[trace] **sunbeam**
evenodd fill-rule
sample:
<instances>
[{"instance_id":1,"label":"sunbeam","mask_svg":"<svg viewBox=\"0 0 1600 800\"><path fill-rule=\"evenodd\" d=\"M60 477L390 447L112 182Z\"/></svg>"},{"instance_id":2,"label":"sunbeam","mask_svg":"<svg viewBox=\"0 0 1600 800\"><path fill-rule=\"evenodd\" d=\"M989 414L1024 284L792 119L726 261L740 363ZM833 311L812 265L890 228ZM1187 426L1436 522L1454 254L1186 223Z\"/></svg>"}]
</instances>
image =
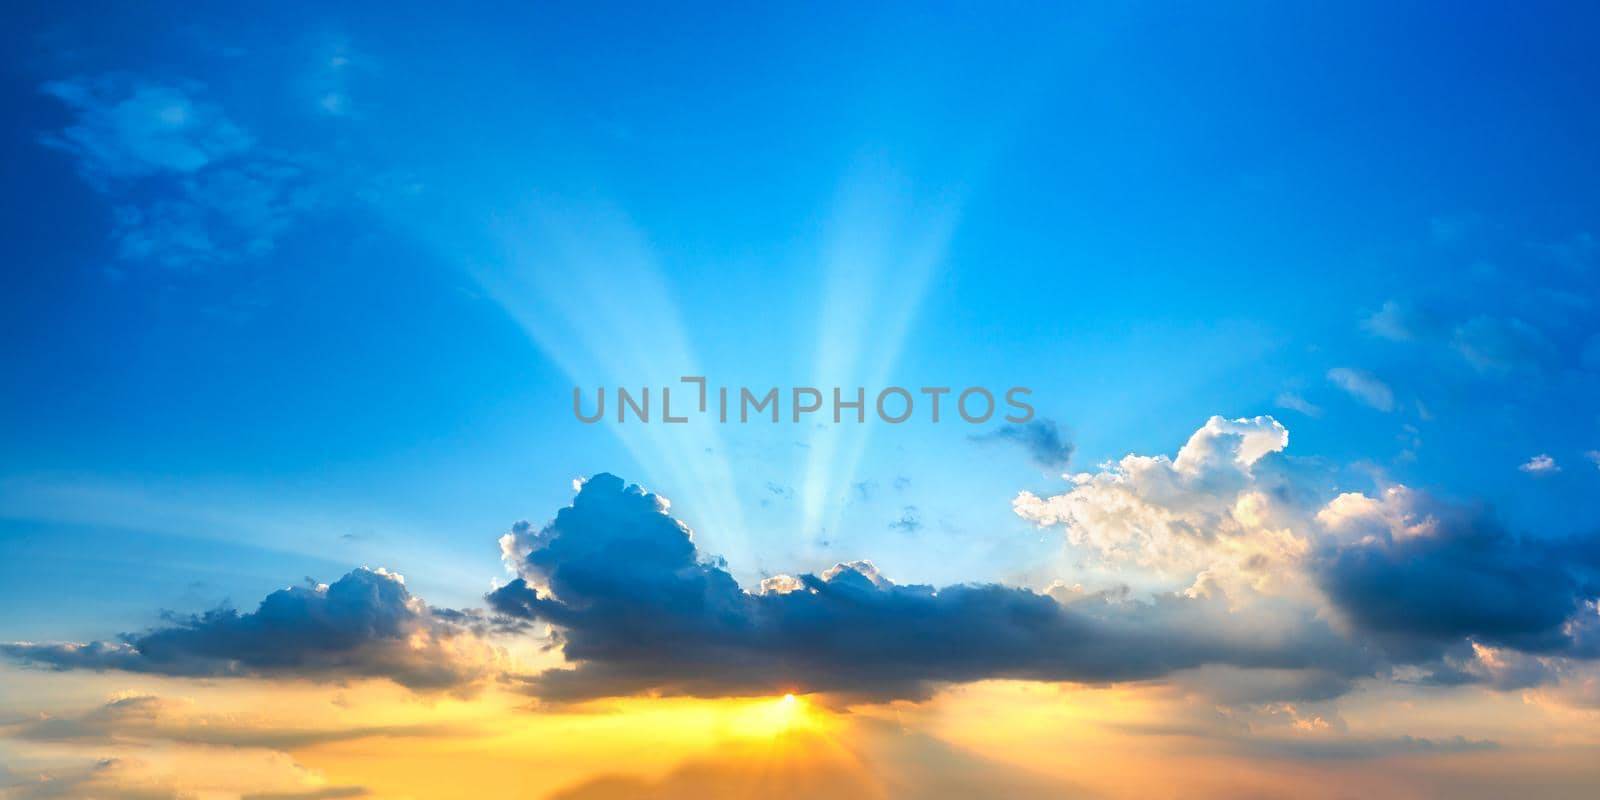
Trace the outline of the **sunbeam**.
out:
<instances>
[{"instance_id":1,"label":"sunbeam","mask_svg":"<svg viewBox=\"0 0 1600 800\"><path fill-rule=\"evenodd\" d=\"M917 194L907 178L874 160L853 172L839 191L823 253L824 275L813 380L818 387L867 387L867 404L891 377L930 280L943 258L957 218L957 202L938 192ZM813 434L801 484L800 536L814 547L825 534L836 529L850 485L876 425L824 425Z\"/></svg>"}]
</instances>

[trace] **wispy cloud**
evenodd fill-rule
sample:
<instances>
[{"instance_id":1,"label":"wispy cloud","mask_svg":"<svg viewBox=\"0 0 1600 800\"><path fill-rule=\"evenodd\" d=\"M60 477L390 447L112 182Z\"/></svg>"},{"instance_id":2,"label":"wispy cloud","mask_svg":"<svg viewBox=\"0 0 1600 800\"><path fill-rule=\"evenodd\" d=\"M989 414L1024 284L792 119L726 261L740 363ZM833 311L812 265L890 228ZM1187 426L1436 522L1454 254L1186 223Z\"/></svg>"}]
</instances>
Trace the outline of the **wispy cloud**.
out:
<instances>
[{"instance_id":1,"label":"wispy cloud","mask_svg":"<svg viewBox=\"0 0 1600 800\"><path fill-rule=\"evenodd\" d=\"M1292 392L1282 392L1275 398L1275 406L1295 411L1311 417L1320 417L1323 412L1322 408L1306 399L1298 393Z\"/></svg>"},{"instance_id":2,"label":"wispy cloud","mask_svg":"<svg viewBox=\"0 0 1600 800\"><path fill-rule=\"evenodd\" d=\"M59 131L42 136L44 144L73 154L83 176L103 188L109 182L169 173L190 174L225 159L245 153L253 147L255 140L214 106L197 101L192 94L202 89L198 84L168 85L107 77L47 82L40 91L61 101L74 113L74 121Z\"/></svg>"},{"instance_id":3,"label":"wispy cloud","mask_svg":"<svg viewBox=\"0 0 1600 800\"><path fill-rule=\"evenodd\" d=\"M1478 316L1456 327L1452 341L1453 347L1469 365L1483 373L1507 373L1515 371L1537 371L1556 360L1556 348L1541 331L1520 319Z\"/></svg>"},{"instance_id":4,"label":"wispy cloud","mask_svg":"<svg viewBox=\"0 0 1600 800\"><path fill-rule=\"evenodd\" d=\"M1065 469L1069 464L1075 448L1071 441L1066 438L1052 419L1036 419L1027 423L1016 425L1006 425L987 433L974 435L969 438L976 442L1011 442L1021 447L1035 464L1046 469Z\"/></svg>"},{"instance_id":5,"label":"wispy cloud","mask_svg":"<svg viewBox=\"0 0 1600 800\"><path fill-rule=\"evenodd\" d=\"M914 533L923 527L917 506L905 506L900 516L889 523L888 527L906 533Z\"/></svg>"},{"instance_id":6,"label":"wispy cloud","mask_svg":"<svg viewBox=\"0 0 1600 800\"><path fill-rule=\"evenodd\" d=\"M195 700L139 693L117 694L101 705L84 712L44 716L0 726L0 735L31 741L97 743L132 740L209 746L283 749L377 737L429 737L461 732L461 728L437 724L340 726L323 720L320 724L285 724L282 720L261 716L211 713Z\"/></svg>"},{"instance_id":7,"label":"wispy cloud","mask_svg":"<svg viewBox=\"0 0 1600 800\"><path fill-rule=\"evenodd\" d=\"M1338 367L1328 370L1327 377L1330 381L1363 404L1380 411L1389 412L1395 408L1394 392L1389 385L1369 372L1347 367Z\"/></svg>"},{"instance_id":8,"label":"wispy cloud","mask_svg":"<svg viewBox=\"0 0 1600 800\"><path fill-rule=\"evenodd\" d=\"M45 83L40 90L64 104L74 117L64 128L41 135L44 145L72 155L80 175L114 205L113 237L120 261L197 268L261 258L274 250L279 240L319 199L319 187L306 168L291 157L265 148L218 106L202 99L206 87L196 82L161 82L123 76L102 76Z\"/></svg>"},{"instance_id":9,"label":"wispy cloud","mask_svg":"<svg viewBox=\"0 0 1600 800\"><path fill-rule=\"evenodd\" d=\"M358 77L371 75L377 71L377 65L369 55L356 49L347 37L330 34L320 38L312 50L313 68L308 79L308 90L316 109L321 113L334 117L348 117L359 116L359 110L351 87Z\"/></svg>"},{"instance_id":10,"label":"wispy cloud","mask_svg":"<svg viewBox=\"0 0 1600 800\"><path fill-rule=\"evenodd\" d=\"M1412 308L1391 300L1385 302L1379 309L1362 319L1361 326L1367 333L1385 339L1396 341L1412 341L1423 335L1425 324Z\"/></svg>"},{"instance_id":11,"label":"wispy cloud","mask_svg":"<svg viewBox=\"0 0 1600 800\"><path fill-rule=\"evenodd\" d=\"M79 764L65 763L58 757L36 767L24 781L12 781L0 788L8 800L43 800L47 798L100 798L106 800L149 800L197 796L235 797L241 800L328 800L369 796L369 792L359 785L331 785L318 773L301 766L283 752L228 748L141 749L135 755L101 758Z\"/></svg>"}]
</instances>

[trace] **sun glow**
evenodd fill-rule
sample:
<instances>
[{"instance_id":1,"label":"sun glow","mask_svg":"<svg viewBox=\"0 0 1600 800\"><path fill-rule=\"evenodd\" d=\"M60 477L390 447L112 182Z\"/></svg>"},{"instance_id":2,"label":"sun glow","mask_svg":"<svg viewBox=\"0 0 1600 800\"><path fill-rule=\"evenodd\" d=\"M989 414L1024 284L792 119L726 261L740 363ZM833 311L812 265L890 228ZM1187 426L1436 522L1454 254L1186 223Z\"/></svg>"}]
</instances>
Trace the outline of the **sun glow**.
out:
<instances>
[{"instance_id":1,"label":"sun glow","mask_svg":"<svg viewBox=\"0 0 1600 800\"><path fill-rule=\"evenodd\" d=\"M806 702L791 692L774 699L758 701L741 710L737 715L733 728L739 735L753 737L767 737L776 736L800 728L814 728L818 721Z\"/></svg>"}]
</instances>

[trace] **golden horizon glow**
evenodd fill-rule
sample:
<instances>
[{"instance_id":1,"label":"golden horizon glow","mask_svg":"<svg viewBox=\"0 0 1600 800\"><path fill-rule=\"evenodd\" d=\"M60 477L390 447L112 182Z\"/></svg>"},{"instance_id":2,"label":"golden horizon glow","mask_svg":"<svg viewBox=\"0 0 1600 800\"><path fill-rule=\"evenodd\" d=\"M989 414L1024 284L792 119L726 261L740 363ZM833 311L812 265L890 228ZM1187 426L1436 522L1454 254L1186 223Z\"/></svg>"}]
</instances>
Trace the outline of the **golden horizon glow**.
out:
<instances>
[{"instance_id":1,"label":"golden horizon glow","mask_svg":"<svg viewBox=\"0 0 1600 800\"><path fill-rule=\"evenodd\" d=\"M998 681L951 687L927 701L841 706L800 693L738 698L628 697L564 706L532 705L520 694L490 690L473 697L419 696L380 682L359 682L333 690L308 684L205 681L106 674L92 679L97 693L24 738L15 755L29 763L57 763L73 757L115 759L103 778L156 790L171 785L203 787L215 797L240 797L247 786L290 795L360 786L373 798L511 797L586 800L603 798L776 797L1057 797L1080 790L1108 798L1231 797L1243 789L1270 796L1334 797L1316 788L1343 762L1263 756L1249 738L1204 723L1215 709L1178 687L1157 685L1101 687ZM1403 727L1391 721L1393 697L1345 708L1346 731L1269 726L1267 716L1251 720L1260 742L1319 743L1386 741L1413 731L1443 742L1456 730L1487 738L1462 722L1486 715L1485 702L1503 719L1498 750L1474 753L1397 753L1373 760L1351 791L1382 797L1478 764L1488 779L1512 780L1541 771L1573 786L1592 774L1590 740L1571 741L1571 730L1595 730L1595 713L1552 709L1470 689L1415 700ZM4 672L28 695L59 709L67 678L54 673ZM112 705L138 696L152 699L132 710ZM73 739L79 729L101 738Z\"/></svg>"}]
</instances>

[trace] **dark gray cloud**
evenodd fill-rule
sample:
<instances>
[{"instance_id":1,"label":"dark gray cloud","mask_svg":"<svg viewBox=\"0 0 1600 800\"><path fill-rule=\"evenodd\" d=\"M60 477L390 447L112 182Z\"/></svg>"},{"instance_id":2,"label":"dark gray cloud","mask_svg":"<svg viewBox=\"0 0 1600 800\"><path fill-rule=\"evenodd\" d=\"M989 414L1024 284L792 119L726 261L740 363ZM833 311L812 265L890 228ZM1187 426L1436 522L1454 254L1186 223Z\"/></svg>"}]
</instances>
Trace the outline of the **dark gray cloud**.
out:
<instances>
[{"instance_id":1,"label":"dark gray cloud","mask_svg":"<svg viewBox=\"0 0 1600 800\"><path fill-rule=\"evenodd\" d=\"M1402 661L1447 660L1469 641L1531 653L1580 657L1598 656L1592 625L1577 624L1576 618L1596 592L1596 548L1593 538L1552 541L1512 535L1482 506L1446 502L1419 491L1392 491L1384 500L1384 511L1319 552L1312 569L1321 588L1354 625L1383 645L1392 658ZM1448 680L1448 668L1439 676Z\"/></svg>"},{"instance_id":2,"label":"dark gray cloud","mask_svg":"<svg viewBox=\"0 0 1600 800\"><path fill-rule=\"evenodd\" d=\"M18 642L0 645L0 652L27 663L60 670L89 669L206 677L249 676L337 680L361 677L383 677L415 689L462 689L486 677L495 652L476 638L473 626L462 612L435 611L409 593L397 575L360 568L330 585L293 587L271 593L252 614L225 608L181 619L168 626L123 636L120 641L82 644L47 644Z\"/></svg>"},{"instance_id":3,"label":"dark gray cloud","mask_svg":"<svg viewBox=\"0 0 1600 800\"><path fill-rule=\"evenodd\" d=\"M1018 425L1007 425L990 432L971 436L972 441L985 442L1011 442L1023 448L1033 462L1046 469L1066 469L1075 450L1074 445L1066 439L1054 421L1042 418Z\"/></svg>"},{"instance_id":4,"label":"dark gray cloud","mask_svg":"<svg viewBox=\"0 0 1600 800\"><path fill-rule=\"evenodd\" d=\"M526 528L524 576L488 595L497 612L557 625L566 656L576 667L548 671L532 679L531 690L548 699L572 699L641 693L718 696L802 691L877 699L926 697L938 684L996 678L1097 682L1146 679L1205 664L1337 671L1343 674L1370 674L1371 665L1320 621L1306 616L1285 625L1238 625L1224 604L1174 595L1143 602L1097 594L1065 602L1030 590L993 584L947 586L895 585L863 561L789 579L784 592L745 593L721 565L702 559L684 526L665 512L661 500L606 473L586 481L574 502L536 535Z\"/></svg>"}]
</instances>

